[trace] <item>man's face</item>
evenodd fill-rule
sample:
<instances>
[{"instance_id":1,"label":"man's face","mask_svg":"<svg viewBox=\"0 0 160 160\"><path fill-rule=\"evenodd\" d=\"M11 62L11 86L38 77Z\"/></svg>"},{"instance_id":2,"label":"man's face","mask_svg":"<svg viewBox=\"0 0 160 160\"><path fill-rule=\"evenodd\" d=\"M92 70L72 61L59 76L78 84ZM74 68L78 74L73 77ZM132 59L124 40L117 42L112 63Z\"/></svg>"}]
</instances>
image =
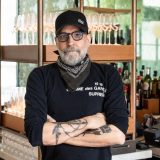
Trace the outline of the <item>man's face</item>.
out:
<instances>
[{"instance_id":1,"label":"man's face","mask_svg":"<svg viewBox=\"0 0 160 160\"><path fill-rule=\"evenodd\" d=\"M76 65L77 64L83 60L87 53L87 52L90 42L91 39L89 34L83 33L83 35L82 39L78 40L77 41L73 39L72 35L70 34L68 40L64 42L60 42L57 37L56 40L56 44L59 51L60 56L62 61L66 64L72 66ZM78 31L79 31L79 28L75 26L69 25L67 26L65 26L61 31L61 33L71 33Z\"/></svg>"}]
</instances>

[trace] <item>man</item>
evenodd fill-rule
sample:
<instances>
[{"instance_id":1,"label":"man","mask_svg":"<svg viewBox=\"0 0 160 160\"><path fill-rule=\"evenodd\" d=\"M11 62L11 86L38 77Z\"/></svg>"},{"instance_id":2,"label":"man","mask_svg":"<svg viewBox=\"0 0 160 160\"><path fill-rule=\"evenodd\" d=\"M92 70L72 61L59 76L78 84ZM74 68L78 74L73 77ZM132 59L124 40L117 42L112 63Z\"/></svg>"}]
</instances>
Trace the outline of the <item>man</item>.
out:
<instances>
[{"instance_id":1,"label":"man","mask_svg":"<svg viewBox=\"0 0 160 160\"><path fill-rule=\"evenodd\" d=\"M59 57L56 63L51 64L34 69L29 76L27 84L27 89L25 98L26 102L25 119L25 126L26 134L30 142L34 146L41 146L42 156L42 160L111 160L110 146L117 144L123 144L125 140L125 135L128 125L128 115L123 92L123 85L120 77L117 71L112 66L99 64L91 62L87 53L88 48L91 40L90 34L88 34L88 27L85 16L80 12L68 10L58 16L55 23L56 33L56 43L58 50Z\"/></svg>"}]
</instances>

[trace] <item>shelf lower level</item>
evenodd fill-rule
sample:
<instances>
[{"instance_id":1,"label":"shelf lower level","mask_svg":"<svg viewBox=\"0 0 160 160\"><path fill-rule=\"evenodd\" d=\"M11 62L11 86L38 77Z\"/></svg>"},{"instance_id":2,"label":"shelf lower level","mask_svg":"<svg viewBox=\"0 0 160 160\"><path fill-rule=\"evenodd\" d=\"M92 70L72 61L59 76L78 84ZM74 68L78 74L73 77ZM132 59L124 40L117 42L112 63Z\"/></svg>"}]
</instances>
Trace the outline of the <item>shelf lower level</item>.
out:
<instances>
[{"instance_id":1,"label":"shelf lower level","mask_svg":"<svg viewBox=\"0 0 160 160\"><path fill-rule=\"evenodd\" d=\"M102 44L104 45L95 44L97 45L90 45L88 53L89 53L90 58L94 61L133 61L135 58L134 50L134 46L132 45L108 45ZM37 63L38 61L38 46L36 45L11 45L7 46L2 46L0 47L1 55L1 60L10 61L29 62L33 63ZM56 45L43 45L43 62L53 62L57 60L57 56L54 52L56 49L57 51Z\"/></svg>"},{"instance_id":2,"label":"shelf lower level","mask_svg":"<svg viewBox=\"0 0 160 160\"><path fill-rule=\"evenodd\" d=\"M134 46L132 45L100 45L96 44L98 45L90 45L89 50L88 52L91 59L95 61L133 61L135 59L134 50ZM53 52L57 49L55 45L48 45L44 46L44 61L47 62L56 61L57 57L57 55Z\"/></svg>"}]
</instances>

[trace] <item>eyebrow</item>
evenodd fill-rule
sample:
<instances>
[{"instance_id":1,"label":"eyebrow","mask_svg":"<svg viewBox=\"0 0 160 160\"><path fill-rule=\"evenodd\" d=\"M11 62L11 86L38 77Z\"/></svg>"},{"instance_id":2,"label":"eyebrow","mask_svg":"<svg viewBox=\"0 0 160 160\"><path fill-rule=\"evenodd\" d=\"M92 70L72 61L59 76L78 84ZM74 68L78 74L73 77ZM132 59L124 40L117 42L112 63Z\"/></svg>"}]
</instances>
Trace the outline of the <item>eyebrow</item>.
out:
<instances>
[{"instance_id":1,"label":"eyebrow","mask_svg":"<svg viewBox=\"0 0 160 160\"><path fill-rule=\"evenodd\" d=\"M76 32L83 32L79 30L71 32L70 33L66 32L61 32L57 35L62 34L70 34Z\"/></svg>"}]
</instances>

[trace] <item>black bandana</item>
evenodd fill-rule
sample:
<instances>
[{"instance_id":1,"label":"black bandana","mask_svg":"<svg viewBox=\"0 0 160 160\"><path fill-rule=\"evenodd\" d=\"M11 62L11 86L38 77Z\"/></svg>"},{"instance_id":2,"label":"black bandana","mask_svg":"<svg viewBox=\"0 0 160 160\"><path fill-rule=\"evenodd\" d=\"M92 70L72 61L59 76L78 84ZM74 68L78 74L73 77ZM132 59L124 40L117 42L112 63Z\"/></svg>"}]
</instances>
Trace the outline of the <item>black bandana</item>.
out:
<instances>
[{"instance_id":1,"label":"black bandana","mask_svg":"<svg viewBox=\"0 0 160 160\"><path fill-rule=\"evenodd\" d=\"M59 55L57 62L57 63L59 67L62 78L63 78L67 85L69 90L71 91L75 91L77 88L78 87L82 84L87 77L89 75L90 71L91 62L88 56L87 56L83 59L81 63L75 66L69 66L63 63Z\"/></svg>"}]
</instances>

